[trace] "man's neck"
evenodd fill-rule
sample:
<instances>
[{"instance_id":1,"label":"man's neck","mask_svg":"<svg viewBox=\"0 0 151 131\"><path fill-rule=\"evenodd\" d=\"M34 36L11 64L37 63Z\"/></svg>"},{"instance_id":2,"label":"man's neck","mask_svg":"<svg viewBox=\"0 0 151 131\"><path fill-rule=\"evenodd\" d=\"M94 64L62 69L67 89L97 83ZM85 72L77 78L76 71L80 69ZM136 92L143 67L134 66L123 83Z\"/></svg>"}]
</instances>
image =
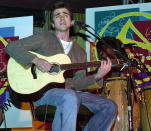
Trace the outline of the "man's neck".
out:
<instances>
[{"instance_id":1,"label":"man's neck","mask_svg":"<svg viewBox=\"0 0 151 131\"><path fill-rule=\"evenodd\" d=\"M58 38L62 40L70 42L68 41L70 41L69 32L62 32L56 31L56 34Z\"/></svg>"}]
</instances>

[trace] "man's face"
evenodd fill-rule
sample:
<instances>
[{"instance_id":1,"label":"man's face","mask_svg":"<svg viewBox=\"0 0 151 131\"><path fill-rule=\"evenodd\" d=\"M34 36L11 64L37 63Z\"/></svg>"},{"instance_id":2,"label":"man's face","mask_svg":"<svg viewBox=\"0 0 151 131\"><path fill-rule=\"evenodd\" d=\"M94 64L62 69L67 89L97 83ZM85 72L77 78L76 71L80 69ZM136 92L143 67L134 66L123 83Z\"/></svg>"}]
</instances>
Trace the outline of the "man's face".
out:
<instances>
[{"instance_id":1,"label":"man's face","mask_svg":"<svg viewBox=\"0 0 151 131\"><path fill-rule=\"evenodd\" d=\"M65 8L58 8L60 9L55 9L53 13L53 23L54 21L53 25L56 31L58 31L63 32L68 30L71 26L71 18L69 10Z\"/></svg>"}]
</instances>

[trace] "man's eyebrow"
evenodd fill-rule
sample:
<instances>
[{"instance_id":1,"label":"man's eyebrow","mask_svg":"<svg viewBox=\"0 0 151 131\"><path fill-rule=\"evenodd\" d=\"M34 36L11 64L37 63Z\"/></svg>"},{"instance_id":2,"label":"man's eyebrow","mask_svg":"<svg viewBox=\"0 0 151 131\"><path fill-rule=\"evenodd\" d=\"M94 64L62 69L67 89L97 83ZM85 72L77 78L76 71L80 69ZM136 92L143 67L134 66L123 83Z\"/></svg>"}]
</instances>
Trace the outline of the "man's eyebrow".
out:
<instances>
[{"instance_id":1,"label":"man's eyebrow","mask_svg":"<svg viewBox=\"0 0 151 131\"><path fill-rule=\"evenodd\" d=\"M70 15L70 13L64 12L62 13L69 15Z\"/></svg>"},{"instance_id":2,"label":"man's eyebrow","mask_svg":"<svg viewBox=\"0 0 151 131\"><path fill-rule=\"evenodd\" d=\"M62 14L61 13L60 12L54 15L55 16ZM70 15L70 13L64 12L62 13L65 14Z\"/></svg>"}]
</instances>

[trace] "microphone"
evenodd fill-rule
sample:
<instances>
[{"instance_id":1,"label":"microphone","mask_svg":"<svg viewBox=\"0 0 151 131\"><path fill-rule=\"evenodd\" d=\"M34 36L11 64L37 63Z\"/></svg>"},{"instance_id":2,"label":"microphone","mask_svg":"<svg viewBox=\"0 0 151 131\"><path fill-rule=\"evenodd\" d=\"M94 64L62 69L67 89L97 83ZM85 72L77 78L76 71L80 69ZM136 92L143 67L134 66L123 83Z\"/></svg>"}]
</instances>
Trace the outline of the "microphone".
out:
<instances>
[{"instance_id":1,"label":"microphone","mask_svg":"<svg viewBox=\"0 0 151 131\"><path fill-rule=\"evenodd\" d=\"M82 28L89 27L91 26L88 25L78 21L72 20L71 23L73 26L77 26L75 25L82 27Z\"/></svg>"},{"instance_id":2,"label":"microphone","mask_svg":"<svg viewBox=\"0 0 151 131\"><path fill-rule=\"evenodd\" d=\"M121 48L129 47L133 47L132 46L137 44L134 43L130 43L132 44L123 44L122 43Z\"/></svg>"}]
</instances>

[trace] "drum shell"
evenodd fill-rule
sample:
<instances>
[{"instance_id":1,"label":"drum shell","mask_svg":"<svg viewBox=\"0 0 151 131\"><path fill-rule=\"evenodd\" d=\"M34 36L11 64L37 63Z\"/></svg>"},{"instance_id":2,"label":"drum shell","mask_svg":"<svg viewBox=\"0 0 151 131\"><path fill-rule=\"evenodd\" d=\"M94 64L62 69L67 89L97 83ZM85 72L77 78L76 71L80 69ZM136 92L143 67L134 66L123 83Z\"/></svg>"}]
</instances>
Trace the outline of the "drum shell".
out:
<instances>
[{"instance_id":1,"label":"drum shell","mask_svg":"<svg viewBox=\"0 0 151 131\"><path fill-rule=\"evenodd\" d=\"M145 87L144 88L144 89L142 93L142 99L140 100L142 100L140 105L141 113L141 127L142 131L150 131L151 129L150 125L151 127L151 86L147 86Z\"/></svg>"},{"instance_id":2,"label":"drum shell","mask_svg":"<svg viewBox=\"0 0 151 131\"><path fill-rule=\"evenodd\" d=\"M128 112L128 108L127 93L127 81L125 77L114 77L107 79L105 82L105 87L102 92L102 95L104 95L108 98L112 100L117 104L118 108L118 112L116 120L113 127L112 131L128 131L129 129ZM133 110L132 108L133 118L133 127L134 131L139 131L140 129L140 104L138 100L137 103L134 99L134 95L132 92L131 96L132 104Z\"/></svg>"}]
</instances>

